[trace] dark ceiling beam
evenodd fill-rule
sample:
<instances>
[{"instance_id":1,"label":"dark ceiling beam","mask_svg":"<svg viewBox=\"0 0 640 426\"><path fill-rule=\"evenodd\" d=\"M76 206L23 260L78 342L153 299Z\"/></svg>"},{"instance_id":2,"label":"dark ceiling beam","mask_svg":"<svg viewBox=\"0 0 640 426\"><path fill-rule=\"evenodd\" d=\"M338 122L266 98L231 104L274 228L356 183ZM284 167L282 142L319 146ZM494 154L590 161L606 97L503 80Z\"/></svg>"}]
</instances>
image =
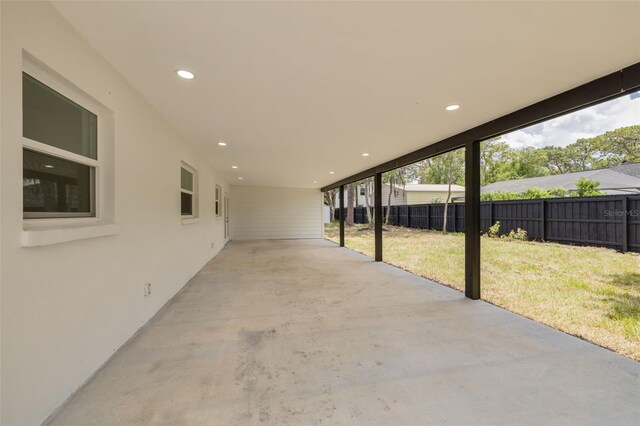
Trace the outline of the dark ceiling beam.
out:
<instances>
[{"instance_id":1,"label":"dark ceiling beam","mask_svg":"<svg viewBox=\"0 0 640 426\"><path fill-rule=\"evenodd\" d=\"M636 90L640 88L640 62L526 107L422 148L348 177L321 188L321 191L326 191L367 178L404 166L453 150L461 148L468 142L481 141L542 122L587 107L615 98Z\"/></svg>"}]
</instances>

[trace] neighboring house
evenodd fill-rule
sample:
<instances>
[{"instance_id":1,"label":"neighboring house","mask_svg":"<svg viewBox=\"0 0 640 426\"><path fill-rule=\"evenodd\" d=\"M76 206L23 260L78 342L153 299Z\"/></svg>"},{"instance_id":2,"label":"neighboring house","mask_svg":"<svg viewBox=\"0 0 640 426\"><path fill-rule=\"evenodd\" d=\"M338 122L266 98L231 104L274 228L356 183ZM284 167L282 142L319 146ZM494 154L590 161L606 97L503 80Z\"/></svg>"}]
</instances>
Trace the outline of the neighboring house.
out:
<instances>
[{"instance_id":1,"label":"neighboring house","mask_svg":"<svg viewBox=\"0 0 640 426\"><path fill-rule=\"evenodd\" d=\"M528 178L498 182L485 186L481 188L481 193L498 192L504 192L506 191L519 193L531 188L539 188L547 190L561 187L571 191L575 191L577 181L582 178L599 182L600 184L598 189L604 194L608 195L631 194L636 194L640 193L640 178L611 169L601 169L586 171L532 178Z\"/></svg>"},{"instance_id":2,"label":"neighboring house","mask_svg":"<svg viewBox=\"0 0 640 426\"><path fill-rule=\"evenodd\" d=\"M357 185L355 189L356 201L354 205L355 207L364 206L366 205L365 193L365 189L364 185ZM344 194L345 196L345 209L347 206L347 197L348 195L347 186L345 186ZM335 203L335 207L338 208L339 206L339 198L336 194ZM374 201L370 200L372 206Z\"/></svg>"},{"instance_id":3,"label":"neighboring house","mask_svg":"<svg viewBox=\"0 0 640 426\"><path fill-rule=\"evenodd\" d=\"M391 205L407 205L426 204L446 201L448 193L448 185L444 184L408 184L403 187L401 186L395 187L391 195ZM452 202L456 201L456 198L463 198L465 187L455 184L451 186L451 192ZM356 207L366 206L365 193L364 187L360 186L357 191L357 200ZM390 187L387 183L382 185L382 203L384 206L388 205ZM336 199L335 207L339 207L339 200ZM373 199L370 197L370 205L373 206ZM347 204L345 200L345 208Z\"/></svg>"},{"instance_id":4,"label":"neighboring house","mask_svg":"<svg viewBox=\"0 0 640 426\"><path fill-rule=\"evenodd\" d=\"M640 163L625 163L610 168L611 170L638 178L640 178Z\"/></svg>"},{"instance_id":5,"label":"neighboring house","mask_svg":"<svg viewBox=\"0 0 640 426\"><path fill-rule=\"evenodd\" d=\"M438 202L443 203L447 200L448 192L448 184L406 184L405 189L407 196L407 204L412 205L434 203ZM465 191L465 187L460 185L452 184L451 187L451 197L453 201L464 196Z\"/></svg>"},{"instance_id":6,"label":"neighboring house","mask_svg":"<svg viewBox=\"0 0 640 426\"><path fill-rule=\"evenodd\" d=\"M407 193L402 186L394 186L394 190L391 193L391 206L400 205L407 205ZM386 184L382 184L382 202L383 206L388 206L389 202L390 185Z\"/></svg>"},{"instance_id":7,"label":"neighboring house","mask_svg":"<svg viewBox=\"0 0 640 426\"><path fill-rule=\"evenodd\" d=\"M396 187L392 194L391 205L406 205L406 195L401 187ZM358 185L356 189L356 200L355 207L359 207L366 206L366 202L365 189L364 185ZM387 206L390 188L388 184L383 184L382 191L382 196L383 204ZM371 193L369 201L371 207L374 203L372 194ZM335 207L339 208L339 200L337 196L335 202ZM347 190L345 186L345 197L347 196ZM345 207L347 207L347 202L345 198Z\"/></svg>"}]
</instances>

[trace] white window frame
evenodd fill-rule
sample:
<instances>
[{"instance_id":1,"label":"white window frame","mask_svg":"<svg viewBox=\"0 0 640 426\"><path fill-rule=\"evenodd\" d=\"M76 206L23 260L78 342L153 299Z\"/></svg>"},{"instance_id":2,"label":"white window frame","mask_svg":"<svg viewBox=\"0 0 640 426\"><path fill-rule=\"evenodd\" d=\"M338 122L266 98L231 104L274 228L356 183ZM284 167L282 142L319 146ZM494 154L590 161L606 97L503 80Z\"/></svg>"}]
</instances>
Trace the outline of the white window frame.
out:
<instances>
[{"instance_id":1,"label":"white window frame","mask_svg":"<svg viewBox=\"0 0 640 426\"><path fill-rule=\"evenodd\" d=\"M91 112L97 116L97 156L96 160L52 146L21 136L23 151L27 149L91 167L93 167L91 200L92 210L90 217L86 213L38 212L30 212L26 218L23 210L23 220L26 228L33 226L44 227L59 225L80 225L98 223L102 220L104 211L102 199L104 175L103 166L105 159L105 132L103 107L95 100L68 81L43 65L29 55L24 55L22 71L47 86ZM21 83L23 78L21 73L20 79Z\"/></svg>"},{"instance_id":2,"label":"white window frame","mask_svg":"<svg viewBox=\"0 0 640 426\"><path fill-rule=\"evenodd\" d=\"M222 202L222 190L220 186L216 184L215 186L214 195L214 211L215 215L218 219L222 217L222 211L223 207Z\"/></svg>"},{"instance_id":3,"label":"white window frame","mask_svg":"<svg viewBox=\"0 0 640 426\"><path fill-rule=\"evenodd\" d=\"M199 213L198 206L199 208L198 191L198 171L193 167L187 163L181 160L180 167L179 182L180 194L184 193L192 195L191 201L192 205L191 207L192 215L183 215L181 211L181 199L180 202L180 214L184 224L191 223L199 218ZM192 174L193 190L190 191L182 188L181 177L182 169L184 169Z\"/></svg>"}]
</instances>

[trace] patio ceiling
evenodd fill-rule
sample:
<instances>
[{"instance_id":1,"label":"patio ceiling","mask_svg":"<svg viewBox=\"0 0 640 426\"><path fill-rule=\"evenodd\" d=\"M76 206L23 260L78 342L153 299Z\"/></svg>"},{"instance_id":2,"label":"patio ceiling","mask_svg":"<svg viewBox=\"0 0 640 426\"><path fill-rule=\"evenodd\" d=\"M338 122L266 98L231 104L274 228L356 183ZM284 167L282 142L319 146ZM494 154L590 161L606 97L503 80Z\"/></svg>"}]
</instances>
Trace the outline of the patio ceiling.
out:
<instances>
[{"instance_id":1,"label":"patio ceiling","mask_svg":"<svg viewBox=\"0 0 640 426\"><path fill-rule=\"evenodd\" d=\"M215 166L223 170L231 183L292 187L320 187L629 65L640 61L640 2L598 2L340 3L60 2L52 4L182 136L199 147ZM189 82L175 76L176 69L190 69L197 77ZM455 112L444 111L445 106L456 103L463 106Z\"/></svg>"}]
</instances>

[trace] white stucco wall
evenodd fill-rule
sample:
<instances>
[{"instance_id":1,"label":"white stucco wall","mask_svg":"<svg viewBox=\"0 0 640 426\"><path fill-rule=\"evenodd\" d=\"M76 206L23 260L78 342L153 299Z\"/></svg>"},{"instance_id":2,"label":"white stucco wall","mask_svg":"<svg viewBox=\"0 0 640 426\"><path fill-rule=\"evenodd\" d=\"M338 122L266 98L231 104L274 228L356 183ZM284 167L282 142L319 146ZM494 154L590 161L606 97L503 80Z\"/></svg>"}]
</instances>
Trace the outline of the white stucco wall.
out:
<instances>
[{"instance_id":1,"label":"white stucco wall","mask_svg":"<svg viewBox=\"0 0 640 426\"><path fill-rule=\"evenodd\" d=\"M261 239L289 239L322 238L322 193L316 189L302 189L244 186L233 186L230 207L231 239L236 240Z\"/></svg>"},{"instance_id":2,"label":"white stucco wall","mask_svg":"<svg viewBox=\"0 0 640 426\"><path fill-rule=\"evenodd\" d=\"M209 260L220 250L223 244L223 219L213 217L214 184L219 184L228 193L229 186L113 69L45 2L1 2L1 20L0 119L2 123L0 138L0 204L2 208L0 223L1 244L0 248L1 400L1 424L39 424L54 410L130 337ZM32 248L21 247L22 220L22 128L21 79L23 48L113 112L114 122L114 221L118 228L116 235ZM198 169L200 182L200 221L183 225L180 215L180 163L182 159ZM152 283L152 295L143 297L143 284Z\"/></svg>"}]
</instances>

